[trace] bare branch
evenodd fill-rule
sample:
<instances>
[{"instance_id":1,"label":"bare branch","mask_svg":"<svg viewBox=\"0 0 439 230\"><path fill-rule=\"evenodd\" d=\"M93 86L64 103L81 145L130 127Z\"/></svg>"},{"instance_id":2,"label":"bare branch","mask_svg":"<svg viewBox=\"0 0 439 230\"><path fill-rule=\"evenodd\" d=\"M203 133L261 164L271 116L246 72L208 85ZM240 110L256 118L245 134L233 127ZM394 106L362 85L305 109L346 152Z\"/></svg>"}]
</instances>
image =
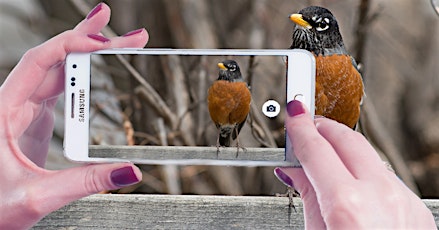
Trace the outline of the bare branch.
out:
<instances>
[{"instance_id":1,"label":"bare branch","mask_svg":"<svg viewBox=\"0 0 439 230\"><path fill-rule=\"evenodd\" d=\"M177 124L178 119L161 98L156 92L155 90L151 89L148 90L145 86L142 85L135 88L135 93L148 102L159 114L160 115L165 118L165 120L169 123L171 127L175 127Z\"/></svg>"},{"instance_id":2,"label":"bare branch","mask_svg":"<svg viewBox=\"0 0 439 230\"><path fill-rule=\"evenodd\" d=\"M179 125L181 125L181 132L185 135L180 135L186 145L195 145L194 135L190 135L193 133L193 120L191 114L186 113L188 112L190 105L190 101L188 93L189 91L185 84L185 76L181 62L180 58L174 55L172 56L166 56L161 58L162 68L165 74L167 81L168 92L171 96L175 108L176 114L178 120L175 122L175 126L171 126L173 130L176 130Z\"/></svg>"},{"instance_id":3,"label":"bare branch","mask_svg":"<svg viewBox=\"0 0 439 230\"><path fill-rule=\"evenodd\" d=\"M179 173L178 166L174 165L165 165L161 167L161 173L167 188L168 193L171 194L182 194L182 190L181 190ZM166 136L166 129L162 118L158 118L156 123L155 128L158 134L161 144L161 145L165 146L168 145L167 139Z\"/></svg>"},{"instance_id":4,"label":"bare branch","mask_svg":"<svg viewBox=\"0 0 439 230\"><path fill-rule=\"evenodd\" d=\"M263 120L259 110L254 101L253 103L252 101L251 106L250 119L251 131L254 138L260 143L264 146L271 147L277 147L275 140L270 130L267 125ZM247 81L251 91L252 91L251 86L253 82L253 75L254 71L253 71L257 64L254 56L250 56L249 61L247 72Z\"/></svg>"}]
</instances>

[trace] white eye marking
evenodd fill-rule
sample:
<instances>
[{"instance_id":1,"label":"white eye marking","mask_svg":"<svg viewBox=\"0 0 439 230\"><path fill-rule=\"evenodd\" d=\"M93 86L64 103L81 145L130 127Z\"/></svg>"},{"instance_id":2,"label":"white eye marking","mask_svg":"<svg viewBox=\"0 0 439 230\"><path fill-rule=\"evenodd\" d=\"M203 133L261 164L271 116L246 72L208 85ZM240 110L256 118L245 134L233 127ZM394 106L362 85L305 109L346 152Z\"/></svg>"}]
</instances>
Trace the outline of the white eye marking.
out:
<instances>
[{"instance_id":1,"label":"white eye marking","mask_svg":"<svg viewBox=\"0 0 439 230\"><path fill-rule=\"evenodd\" d=\"M322 19L327 23L329 24L330 20L327 18Z\"/></svg>"},{"instance_id":2,"label":"white eye marking","mask_svg":"<svg viewBox=\"0 0 439 230\"><path fill-rule=\"evenodd\" d=\"M236 66L235 65L231 65L229 70L231 71L235 71L236 70Z\"/></svg>"}]
</instances>

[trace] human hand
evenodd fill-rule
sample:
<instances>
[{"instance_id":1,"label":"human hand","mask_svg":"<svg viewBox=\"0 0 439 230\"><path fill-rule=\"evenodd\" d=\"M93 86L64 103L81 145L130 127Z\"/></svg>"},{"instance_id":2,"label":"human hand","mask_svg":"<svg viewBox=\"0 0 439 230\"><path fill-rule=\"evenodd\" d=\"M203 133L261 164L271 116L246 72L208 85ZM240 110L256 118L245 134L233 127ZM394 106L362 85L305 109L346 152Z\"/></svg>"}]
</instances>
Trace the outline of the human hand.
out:
<instances>
[{"instance_id":1,"label":"human hand","mask_svg":"<svg viewBox=\"0 0 439 230\"><path fill-rule=\"evenodd\" d=\"M37 47L28 50L0 88L0 155L0 161L3 165L0 170L0 229L14 229L29 228L49 213L60 208L70 202L91 194L104 190L111 190L139 182L142 176L140 170L132 164L128 163L90 165L59 171L50 171L43 168L45 163L54 125L53 109L59 95L64 91L64 60L69 52L90 52L102 49L129 47L144 47L148 39L148 35L145 29L132 31L120 37L106 38L100 34L101 29L110 21L110 8L102 2L92 10L87 17L73 29L60 34Z\"/></svg>"},{"instance_id":2,"label":"human hand","mask_svg":"<svg viewBox=\"0 0 439 230\"><path fill-rule=\"evenodd\" d=\"M299 101L292 101L287 106L288 115L285 123L296 156L302 164L302 168L275 168L275 174L285 184L296 189L300 194L303 201L306 228L313 229L331 228L336 229L368 229L372 228L389 229L437 229L431 212L425 205L393 172L389 171L374 149L361 134L335 121L324 118L316 118L314 123L309 113Z\"/></svg>"}]
</instances>

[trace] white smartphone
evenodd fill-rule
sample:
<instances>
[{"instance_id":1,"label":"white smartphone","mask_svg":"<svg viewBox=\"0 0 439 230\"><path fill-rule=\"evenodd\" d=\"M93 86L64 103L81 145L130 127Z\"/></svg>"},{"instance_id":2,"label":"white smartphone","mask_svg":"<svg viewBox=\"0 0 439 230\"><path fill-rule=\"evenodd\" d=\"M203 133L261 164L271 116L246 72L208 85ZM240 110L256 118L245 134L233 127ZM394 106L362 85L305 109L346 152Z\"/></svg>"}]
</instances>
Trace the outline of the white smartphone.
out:
<instances>
[{"instance_id":1,"label":"white smartphone","mask_svg":"<svg viewBox=\"0 0 439 230\"><path fill-rule=\"evenodd\" d=\"M65 116L64 155L71 160L81 162L115 162L128 161L141 164L216 165L251 166L299 166L297 159L291 159L285 151L293 151L285 133L284 122L286 114L286 104L296 98L305 104L314 116L315 62L313 55L305 50L248 50L214 49L210 50L196 49L136 49L128 48L103 50L91 53L72 53L67 56L65 66ZM209 111L207 96L209 87L217 81L220 71L231 60L235 61L240 70L243 81L247 83L251 96L250 111L239 129L233 129L231 142L227 148L219 144L219 126L209 116L219 111Z\"/></svg>"}]
</instances>

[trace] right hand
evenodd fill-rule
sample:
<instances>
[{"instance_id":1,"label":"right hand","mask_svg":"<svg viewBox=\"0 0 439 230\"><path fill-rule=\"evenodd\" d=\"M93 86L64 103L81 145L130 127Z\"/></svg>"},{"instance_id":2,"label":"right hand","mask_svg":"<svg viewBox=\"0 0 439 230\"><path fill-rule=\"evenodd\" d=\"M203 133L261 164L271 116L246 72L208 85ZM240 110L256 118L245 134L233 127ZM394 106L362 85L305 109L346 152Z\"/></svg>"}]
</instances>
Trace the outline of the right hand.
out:
<instances>
[{"instance_id":1,"label":"right hand","mask_svg":"<svg viewBox=\"0 0 439 230\"><path fill-rule=\"evenodd\" d=\"M363 136L344 125L332 120L324 118L318 118L313 121L307 109L298 101L291 101L287 107L286 128L296 156L301 163L303 168L275 168L275 174L280 180L299 192L303 201L306 229L323 229L328 228L339 229L436 229L436 225L431 212L426 206L393 172L389 171L377 153Z\"/></svg>"}]
</instances>

